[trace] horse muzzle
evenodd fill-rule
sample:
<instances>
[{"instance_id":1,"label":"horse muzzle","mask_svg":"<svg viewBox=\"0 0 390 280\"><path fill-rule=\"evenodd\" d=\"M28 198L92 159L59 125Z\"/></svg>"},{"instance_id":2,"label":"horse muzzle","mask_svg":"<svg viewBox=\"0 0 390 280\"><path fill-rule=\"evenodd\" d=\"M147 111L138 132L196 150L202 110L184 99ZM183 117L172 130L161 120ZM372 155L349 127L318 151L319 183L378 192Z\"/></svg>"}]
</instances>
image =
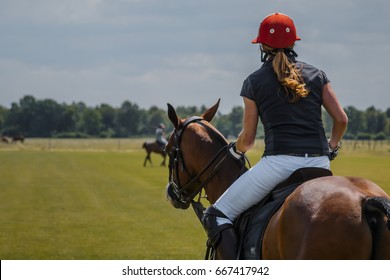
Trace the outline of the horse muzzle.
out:
<instances>
[{"instance_id":1,"label":"horse muzzle","mask_svg":"<svg viewBox=\"0 0 390 280\"><path fill-rule=\"evenodd\" d=\"M178 209L182 209L184 210L189 208L190 204L189 202L183 202L177 195L174 190L175 186L176 185L172 182L170 182L166 187L166 191L167 199L169 200L173 207L177 208Z\"/></svg>"}]
</instances>

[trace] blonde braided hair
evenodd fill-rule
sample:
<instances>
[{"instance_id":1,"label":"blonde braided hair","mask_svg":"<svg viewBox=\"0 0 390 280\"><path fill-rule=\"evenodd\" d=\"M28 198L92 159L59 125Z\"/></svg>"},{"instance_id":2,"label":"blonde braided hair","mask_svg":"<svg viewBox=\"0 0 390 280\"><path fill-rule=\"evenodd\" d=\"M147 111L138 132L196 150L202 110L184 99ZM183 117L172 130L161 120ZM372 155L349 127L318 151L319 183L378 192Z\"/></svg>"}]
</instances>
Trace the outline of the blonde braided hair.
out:
<instances>
[{"instance_id":1,"label":"blonde braided hair","mask_svg":"<svg viewBox=\"0 0 390 280\"><path fill-rule=\"evenodd\" d=\"M284 49L275 49L267 46L263 44L262 47L263 51L273 56L274 56L272 63L274 71L276 74L279 81L284 87L286 89L287 95L291 97L289 100L292 103L297 101L309 95L309 91L304 81L300 71L293 62L290 61L284 51Z\"/></svg>"}]
</instances>

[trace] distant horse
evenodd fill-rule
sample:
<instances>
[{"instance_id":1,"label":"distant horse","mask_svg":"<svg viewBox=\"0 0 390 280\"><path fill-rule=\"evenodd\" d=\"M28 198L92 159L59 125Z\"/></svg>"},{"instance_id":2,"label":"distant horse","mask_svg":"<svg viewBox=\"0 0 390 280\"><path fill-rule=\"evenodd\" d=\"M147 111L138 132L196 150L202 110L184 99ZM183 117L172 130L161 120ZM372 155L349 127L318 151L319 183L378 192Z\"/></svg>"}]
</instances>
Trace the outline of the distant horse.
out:
<instances>
[{"instance_id":1,"label":"distant horse","mask_svg":"<svg viewBox=\"0 0 390 280\"><path fill-rule=\"evenodd\" d=\"M164 166L166 165L166 153L163 146L156 142L144 142L142 147L145 149L147 154L144 161L144 166L145 168L146 164L148 160L150 164L152 167L153 165L150 154L153 152L159 154L163 157L163 160L161 164L159 165Z\"/></svg>"},{"instance_id":2,"label":"distant horse","mask_svg":"<svg viewBox=\"0 0 390 280\"><path fill-rule=\"evenodd\" d=\"M11 142L12 143L17 143L15 142L20 141L22 143L24 143L25 138L23 137L25 136L20 135L18 136L13 136Z\"/></svg>"},{"instance_id":3,"label":"distant horse","mask_svg":"<svg viewBox=\"0 0 390 280\"><path fill-rule=\"evenodd\" d=\"M7 143L8 145L9 141L7 138L8 137L2 136L1 137L1 142L3 143Z\"/></svg>"},{"instance_id":4,"label":"distant horse","mask_svg":"<svg viewBox=\"0 0 390 280\"><path fill-rule=\"evenodd\" d=\"M326 176L306 181L298 186L275 213L270 220L265 231L262 243L261 258L266 259L390 259L390 196L376 184L366 179L357 177ZM242 172L242 166L234 159L228 155L227 140L210 123L216 112L220 101L200 116L179 120L173 107L168 104L168 115L175 128L165 149L169 154L169 173L170 181L167 186L167 197L175 208L186 209L192 204L197 215L202 215L202 211L193 206L199 203L203 188L209 201L212 205ZM193 201L199 194L199 202ZM218 249L216 255L218 259Z\"/></svg>"}]
</instances>

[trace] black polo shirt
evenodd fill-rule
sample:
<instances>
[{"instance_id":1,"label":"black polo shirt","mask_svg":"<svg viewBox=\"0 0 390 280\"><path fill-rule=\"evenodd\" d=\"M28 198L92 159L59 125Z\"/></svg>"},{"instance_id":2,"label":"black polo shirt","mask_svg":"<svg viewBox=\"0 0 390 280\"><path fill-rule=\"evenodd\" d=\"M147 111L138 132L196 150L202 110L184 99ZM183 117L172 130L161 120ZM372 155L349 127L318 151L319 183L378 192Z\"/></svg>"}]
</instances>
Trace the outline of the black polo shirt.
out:
<instances>
[{"instance_id":1,"label":"black polo shirt","mask_svg":"<svg viewBox=\"0 0 390 280\"><path fill-rule=\"evenodd\" d=\"M244 81L240 96L249 98L257 104L259 115L264 127L265 137L265 150L263 156L271 155L292 154L310 154L327 155L329 152L325 132L323 127L321 110L322 102L322 89L329 81L324 72L311 65L292 59L301 70L302 76L309 90L309 95L292 104L289 100L285 90L278 80L272 66L272 59L265 62L262 67L253 73Z\"/></svg>"}]
</instances>

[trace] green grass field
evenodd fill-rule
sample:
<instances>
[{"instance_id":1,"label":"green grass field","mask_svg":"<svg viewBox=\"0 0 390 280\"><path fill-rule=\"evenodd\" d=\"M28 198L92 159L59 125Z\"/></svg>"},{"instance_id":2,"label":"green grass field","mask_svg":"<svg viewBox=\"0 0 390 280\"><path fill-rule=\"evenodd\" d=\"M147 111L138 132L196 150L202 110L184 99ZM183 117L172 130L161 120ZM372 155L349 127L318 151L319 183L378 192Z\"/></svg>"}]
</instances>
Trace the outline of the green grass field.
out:
<instances>
[{"instance_id":1,"label":"green grass field","mask_svg":"<svg viewBox=\"0 0 390 280\"><path fill-rule=\"evenodd\" d=\"M165 199L165 187L168 177L168 168L159 167L161 156L152 155L155 167L142 167L145 153L140 147L144 139L134 140L66 140L29 139L23 144L12 145L0 144L0 259L115 259L202 259L204 255L206 236L198 220L190 209L186 211L174 209ZM380 185L390 194L390 146L383 143L374 148L362 145L358 147L345 146L339 158L332 163L332 168L335 175L356 175L368 178ZM253 164L260 157L262 148L260 143L249 156Z\"/></svg>"}]
</instances>

